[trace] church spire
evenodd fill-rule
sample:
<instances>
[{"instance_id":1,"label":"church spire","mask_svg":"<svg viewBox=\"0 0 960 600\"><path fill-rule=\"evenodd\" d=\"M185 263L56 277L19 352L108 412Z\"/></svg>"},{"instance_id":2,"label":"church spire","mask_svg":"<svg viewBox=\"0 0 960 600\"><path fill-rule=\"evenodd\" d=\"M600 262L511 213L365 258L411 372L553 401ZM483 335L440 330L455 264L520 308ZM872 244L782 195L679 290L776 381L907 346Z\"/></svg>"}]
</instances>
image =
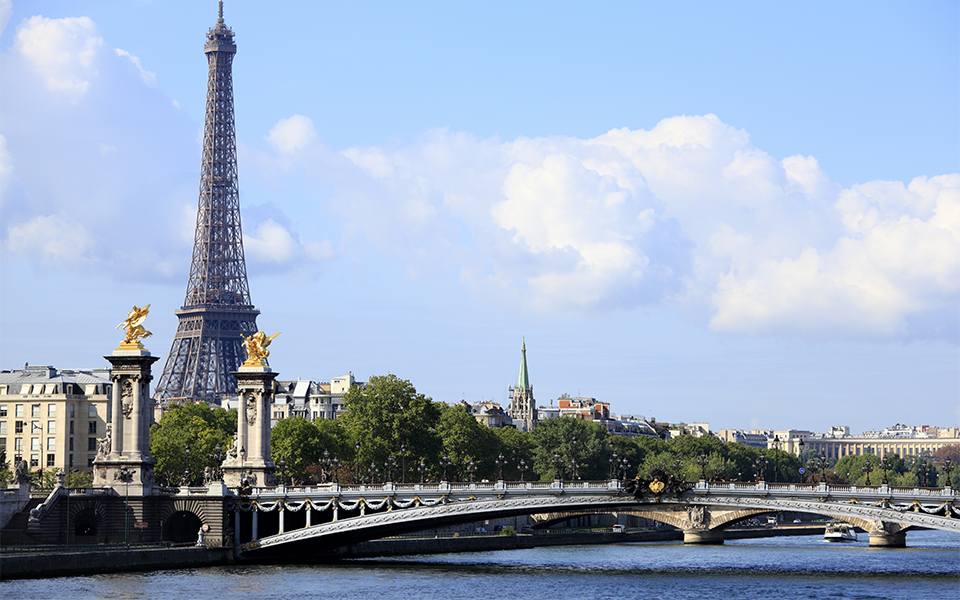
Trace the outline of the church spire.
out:
<instances>
[{"instance_id":1,"label":"church spire","mask_svg":"<svg viewBox=\"0 0 960 600\"><path fill-rule=\"evenodd\" d=\"M522 343L522 357L517 387L523 390L529 389L529 381L526 357L525 338Z\"/></svg>"}]
</instances>

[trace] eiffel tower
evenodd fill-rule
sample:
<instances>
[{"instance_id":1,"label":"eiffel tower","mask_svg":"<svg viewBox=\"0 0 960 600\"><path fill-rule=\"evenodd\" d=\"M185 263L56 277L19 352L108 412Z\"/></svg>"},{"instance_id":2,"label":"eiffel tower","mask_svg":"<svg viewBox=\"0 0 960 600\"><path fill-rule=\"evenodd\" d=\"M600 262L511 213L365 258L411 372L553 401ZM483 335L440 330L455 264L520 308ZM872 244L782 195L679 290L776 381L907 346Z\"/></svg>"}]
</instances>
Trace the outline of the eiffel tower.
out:
<instances>
[{"instance_id":1,"label":"eiffel tower","mask_svg":"<svg viewBox=\"0 0 960 600\"><path fill-rule=\"evenodd\" d=\"M242 244L232 83L232 61L236 51L233 32L223 21L223 4L220 0L217 24L207 33L204 51L208 60L208 79L197 221L191 266L184 304L177 313L179 324L162 375L155 389L155 399L161 403L203 400L218 405L224 396L235 394L237 382L233 375L245 358L242 336L257 332L256 319L259 312L251 303Z\"/></svg>"}]
</instances>

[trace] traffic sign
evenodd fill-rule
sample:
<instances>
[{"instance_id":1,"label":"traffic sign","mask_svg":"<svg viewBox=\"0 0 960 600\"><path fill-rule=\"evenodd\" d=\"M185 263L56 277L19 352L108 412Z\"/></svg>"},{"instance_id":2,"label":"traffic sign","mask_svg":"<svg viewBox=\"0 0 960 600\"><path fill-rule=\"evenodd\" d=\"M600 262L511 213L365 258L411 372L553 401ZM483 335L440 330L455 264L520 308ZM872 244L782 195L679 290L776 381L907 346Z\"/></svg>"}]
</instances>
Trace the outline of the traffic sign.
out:
<instances>
[{"instance_id":1,"label":"traffic sign","mask_svg":"<svg viewBox=\"0 0 960 600\"><path fill-rule=\"evenodd\" d=\"M144 522L136 522L138 523L134 523L134 527L136 528L145 529L143 528L148 528L148 523Z\"/></svg>"},{"instance_id":2,"label":"traffic sign","mask_svg":"<svg viewBox=\"0 0 960 600\"><path fill-rule=\"evenodd\" d=\"M803 467L799 468L799 472L800 474L804 474L805 471Z\"/></svg>"}]
</instances>

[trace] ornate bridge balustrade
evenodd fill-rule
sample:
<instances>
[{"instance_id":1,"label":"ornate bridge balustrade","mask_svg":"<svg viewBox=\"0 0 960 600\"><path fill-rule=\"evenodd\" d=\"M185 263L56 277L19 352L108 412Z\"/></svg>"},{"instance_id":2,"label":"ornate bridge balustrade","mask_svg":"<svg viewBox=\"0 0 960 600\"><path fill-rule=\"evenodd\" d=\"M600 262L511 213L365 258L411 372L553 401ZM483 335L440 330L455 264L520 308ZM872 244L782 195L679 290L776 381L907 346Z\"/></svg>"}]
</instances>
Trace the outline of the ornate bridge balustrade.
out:
<instances>
[{"instance_id":1,"label":"ornate bridge balustrade","mask_svg":"<svg viewBox=\"0 0 960 600\"><path fill-rule=\"evenodd\" d=\"M532 482L456 483L356 486L332 484L301 488L283 487L253 489L247 495L228 499L228 510L233 510L235 542L239 555L260 558L295 556L305 560L344 545L388 536L480 520L544 513L579 514L629 512L682 528L686 543L722 543L724 528L755 515L783 511L812 513L843 519L869 532L871 546L903 546L909 527L930 527L960 533L960 496L952 489L895 488L887 486L841 486L751 483L713 484L702 481L672 492L633 494L618 480L596 482Z\"/></svg>"}]
</instances>

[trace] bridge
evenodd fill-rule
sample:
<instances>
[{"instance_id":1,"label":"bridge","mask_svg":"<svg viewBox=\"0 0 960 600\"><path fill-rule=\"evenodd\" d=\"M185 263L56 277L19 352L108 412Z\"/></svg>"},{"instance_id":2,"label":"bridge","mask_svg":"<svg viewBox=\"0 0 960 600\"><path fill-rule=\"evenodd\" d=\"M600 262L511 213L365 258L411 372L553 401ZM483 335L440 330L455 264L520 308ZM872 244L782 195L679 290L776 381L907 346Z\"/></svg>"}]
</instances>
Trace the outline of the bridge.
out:
<instances>
[{"instance_id":1,"label":"bridge","mask_svg":"<svg viewBox=\"0 0 960 600\"><path fill-rule=\"evenodd\" d=\"M960 494L948 487L943 489L793 484L696 482L669 489L641 489L616 479L608 481L507 482L357 485L327 484L309 487L252 488L226 501L232 514L235 547L239 558L277 560L315 555L341 546L406 533L483 520L546 513L556 517L617 512L634 514L678 527L684 532L684 543L723 543L723 529L749 517L783 511L810 513L838 518L869 532L871 546L904 547L907 530L919 527L940 529L960 533Z\"/></svg>"}]
</instances>

